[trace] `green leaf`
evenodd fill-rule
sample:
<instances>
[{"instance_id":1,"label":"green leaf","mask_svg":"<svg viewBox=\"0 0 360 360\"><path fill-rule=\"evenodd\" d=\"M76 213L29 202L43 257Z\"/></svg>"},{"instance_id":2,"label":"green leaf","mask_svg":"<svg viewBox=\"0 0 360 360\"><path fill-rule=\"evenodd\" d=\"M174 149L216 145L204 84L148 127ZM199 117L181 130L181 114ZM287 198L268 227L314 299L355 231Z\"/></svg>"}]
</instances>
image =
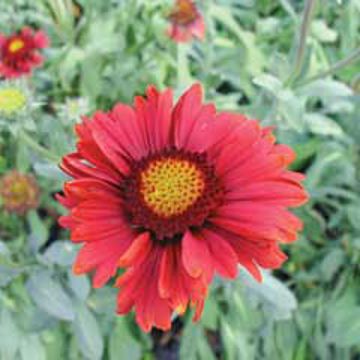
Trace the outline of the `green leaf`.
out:
<instances>
[{"instance_id":1,"label":"green leaf","mask_svg":"<svg viewBox=\"0 0 360 360\"><path fill-rule=\"evenodd\" d=\"M305 123L304 122L304 118L303 116L305 108L305 99L299 98L292 90L288 89L284 89L279 91L277 95L278 103L278 113L280 116L280 118L286 127L288 127L299 132L303 132Z\"/></svg>"},{"instance_id":2,"label":"green leaf","mask_svg":"<svg viewBox=\"0 0 360 360\"><path fill-rule=\"evenodd\" d=\"M308 160L315 155L318 149L321 144L319 139L317 138L313 138L308 140L294 145L293 148L295 151L297 156L295 162L291 164L290 168L294 170L301 169Z\"/></svg>"},{"instance_id":3,"label":"green leaf","mask_svg":"<svg viewBox=\"0 0 360 360\"><path fill-rule=\"evenodd\" d=\"M336 248L331 250L330 250L322 261L320 265L320 270L324 281L330 281L343 264L344 264L345 260L345 255L343 251L340 249Z\"/></svg>"},{"instance_id":4,"label":"green leaf","mask_svg":"<svg viewBox=\"0 0 360 360\"><path fill-rule=\"evenodd\" d=\"M80 301L85 301L90 293L91 285L90 287L90 282L87 276L85 275L74 275L71 270L68 273L69 286L73 292Z\"/></svg>"},{"instance_id":5,"label":"green leaf","mask_svg":"<svg viewBox=\"0 0 360 360\"><path fill-rule=\"evenodd\" d=\"M204 327L205 328L213 330L216 330L218 325L219 313L218 305L216 301L216 298L211 294L206 300L203 314L201 318L201 323Z\"/></svg>"},{"instance_id":6,"label":"green leaf","mask_svg":"<svg viewBox=\"0 0 360 360\"><path fill-rule=\"evenodd\" d=\"M27 218L28 221L30 226L31 232L29 239L30 245L33 251L37 251L47 240L49 235L49 232L47 227L40 218L38 214L35 210L33 210L28 213Z\"/></svg>"},{"instance_id":7,"label":"green leaf","mask_svg":"<svg viewBox=\"0 0 360 360\"><path fill-rule=\"evenodd\" d=\"M225 359L233 360L244 359L254 359L253 346L249 343L248 338L248 334L244 331L238 328L234 328L234 326L229 324L229 323L224 317L221 322L221 328L220 326L221 333L221 337L224 348Z\"/></svg>"},{"instance_id":8,"label":"green leaf","mask_svg":"<svg viewBox=\"0 0 360 360\"><path fill-rule=\"evenodd\" d=\"M1 256L0 259L0 287L5 287L18 276L25 271L25 268L12 263L9 260L5 259L1 259Z\"/></svg>"},{"instance_id":9,"label":"green leaf","mask_svg":"<svg viewBox=\"0 0 360 360\"><path fill-rule=\"evenodd\" d=\"M38 162L34 164L34 169L36 173L40 176L53 180L65 181L67 180L67 176L61 171L58 165L47 163L42 163Z\"/></svg>"},{"instance_id":10,"label":"green leaf","mask_svg":"<svg viewBox=\"0 0 360 360\"><path fill-rule=\"evenodd\" d=\"M360 320L360 306L355 303L355 297L352 291L349 289L347 293L335 302L328 304L326 320L327 327L326 340L329 342L341 347L348 347L358 345L360 337Z\"/></svg>"},{"instance_id":11,"label":"green leaf","mask_svg":"<svg viewBox=\"0 0 360 360\"><path fill-rule=\"evenodd\" d=\"M115 307L116 301L116 296L117 292L115 288L111 287L105 287L93 291L87 301L87 302L91 309L95 311L98 314L112 314L116 311Z\"/></svg>"},{"instance_id":12,"label":"green leaf","mask_svg":"<svg viewBox=\"0 0 360 360\"><path fill-rule=\"evenodd\" d=\"M198 345L198 358L202 359L211 360L216 360L216 358L214 354L206 337L204 336L202 337L200 337Z\"/></svg>"},{"instance_id":13,"label":"green leaf","mask_svg":"<svg viewBox=\"0 0 360 360\"><path fill-rule=\"evenodd\" d=\"M262 271L263 279L261 283L257 282L252 276L245 271L241 271L239 277L245 286L250 295L255 297L262 303L265 310L270 316L277 320L284 319L288 319L292 317L292 313L297 307L297 301L293 293L279 280L273 276L267 271Z\"/></svg>"},{"instance_id":14,"label":"green leaf","mask_svg":"<svg viewBox=\"0 0 360 360\"><path fill-rule=\"evenodd\" d=\"M77 248L74 244L69 241L63 240L57 240L50 245L46 250L44 254L44 258L51 263L67 267L71 265L74 261L76 256Z\"/></svg>"},{"instance_id":15,"label":"green leaf","mask_svg":"<svg viewBox=\"0 0 360 360\"><path fill-rule=\"evenodd\" d=\"M67 334L63 331L61 327L57 327L50 330L46 332L43 338L44 343L46 352L46 359L53 360L62 360L67 359L66 355L68 348L68 344L66 340Z\"/></svg>"},{"instance_id":16,"label":"green leaf","mask_svg":"<svg viewBox=\"0 0 360 360\"><path fill-rule=\"evenodd\" d=\"M19 140L18 150L16 154L16 167L20 172L25 173L29 170L30 166L30 159L27 145L23 142Z\"/></svg>"},{"instance_id":17,"label":"green leaf","mask_svg":"<svg viewBox=\"0 0 360 360\"><path fill-rule=\"evenodd\" d=\"M304 96L308 98L318 98L326 100L329 100L329 98L338 97L342 97L351 96L353 93L351 89L345 84L339 81L334 80L330 78L325 78L327 79L322 79L316 80L307 85L304 86L299 89L298 92L299 95Z\"/></svg>"},{"instance_id":18,"label":"green leaf","mask_svg":"<svg viewBox=\"0 0 360 360\"><path fill-rule=\"evenodd\" d=\"M103 353L104 347L103 340L97 321L95 317L86 306L82 304L78 304L76 311L76 316L73 324L76 337L78 341L79 347L85 357L94 360L101 359Z\"/></svg>"},{"instance_id":19,"label":"green leaf","mask_svg":"<svg viewBox=\"0 0 360 360\"><path fill-rule=\"evenodd\" d=\"M102 89L101 75L102 71L103 61L101 57L96 53L94 53L89 56L85 58L81 65L81 90L83 94L91 99L95 100L97 96L101 93Z\"/></svg>"},{"instance_id":20,"label":"green leaf","mask_svg":"<svg viewBox=\"0 0 360 360\"><path fill-rule=\"evenodd\" d=\"M118 50L122 48L124 40L120 33L115 32L116 22L116 18L112 17L102 17L100 18L95 18L91 23L89 31L87 35L89 40L85 47L87 54L96 54L94 53L104 54ZM98 30L101 29L101 31Z\"/></svg>"},{"instance_id":21,"label":"green leaf","mask_svg":"<svg viewBox=\"0 0 360 360\"><path fill-rule=\"evenodd\" d=\"M61 58L61 65L58 66L57 70L59 73L59 78L61 79L64 88L71 88L71 83L77 73L77 69L86 56L84 50L77 47L71 47L69 50L63 51L59 53L59 61Z\"/></svg>"},{"instance_id":22,"label":"green leaf","mask_svg":"<svg viewBox=\"0 0 360 360\"><path fill-rule=\"evenodd\" d=\"M116 323L111 333L109 340L109 360L127 359L136 360L141 359L142 355L142 351L141 344L133 338L128 328L126 318L122 317L118 317L116 320Z\"/></svg>"},{"instance_id":23,"label":"green leaf","mask_svg":"<svg viewBox=\"0 0 360 360\"><path fill-rule=\"evenodd\" d=\"M311 27L312 34L320 41L326 43L330 43L335 42L338 36L337 32L329 27L323 19L317 19L312 22Z\"/></svg>"},{"instance_id":24,"label":"green leaf","mask_svg":"<svg viewBox=\"0 0 360 360\"><path fill-rule=\"evenodd\" d=\"M203 327L199 324L195 324L189 319L185 326L180 345L180 360L188 360L207 359L211 360L215 358L207 339Z\"/></svg>"},{"instance_id":25,"label":"green leaf","mask_svg":"<svg viewBox=\"0 0 360 360\"><path fill-rule=\"evenodd\" d=\"M351 224L355 229L360 230L360 202L357 203L353 204L352 204L347 207L347 211L349 219Z\"/></svg>"},{"instance_id":26,"label":"green leaf","mask_svg":"<svg viewBox=\"0 0 360 360\"><path fill-rule=\"evenodd\" d=\"M261 74L253 79L254 84L255 84L260 87L265 89L269 92L276 96L278 95L279 91L281 91L283 88L282 82L277 78L274 76L270 74Z\"/></svg>"},{"instance_id":27,"label":"green leaf","mask_svg":"<svg viewBox=\"0 0 360 360\"><path fill-rule=\"evenodd\" d=\"M202 329L199 324L195 324L190 321L186 325L182 336L182 340L180 344L180 360L196 360L196 355L199 339L203 336Z\"/></svg>"},{"instance_id":28,"label":"green leaf","mask_svg":"<svg viewBox=\"0 0 360 360\"><path fill-rule=\"evenodd\" d=\"M345 135L341 127L335 121L328 117L319 113L308 113L304 115L304 118L310 131L315 134L320 135L342 137Z\"/></svg>"},{"instance_id":29,"label":"green leaf","mask_svg":"<svg viewBox=\"0 0 360 360\"><path fill-rule=\"evenodd\" d=\"M28 334L21 338L20 348L21 360L46 360L46 353L43 345L38 335L32 334L28 335Z\"/></svg>"},{"instance_id":30,"label":"green leaf","mask_svg":"<svg viewBox=\"0 0 360 360\"><path fill-rule=\"evenodd\" d=\"M0 256L5 256L5 257L9 255L10 253L10 252L5 242L1 241L0 242Z\"/></svg>"},{"instance_id":31,"label":"green leaf","mask_svg":"<svg viewBox=\"0 0 360 360\"><path fill-rule=\"evenodd\" d=\"M70 298L61 285L53 280L48 273L43 271L31 275L26 284L27 289L34 302L42 309L51 315L59 319L72 321L75 317L75 314L72 302Z\"/></svg>"},{"instance_id":32,"label":"green leaf","mask_svg":"<svg viewBox=\"0 0 360 360\"><path fill-rule=\"evenodd\" d=\"M13 316L7 308L3 306L1 310L0 317L0 359L13 360L15 359L15 356L20 345L21 336L20 331L17 326L13 318Z\"/></svg>"},{"instance_id":33,"label":"green leaf","mask_svg":"<svg viewBox=\"0 0 360 360\"><path fill-rule=\"evenodd\" d=\"M232 33L236 35L238 39L242 42L246 50L246 65L247 69L251 75L255 76L259 75L262 71L265 65L265 60L264 56L257 45L255 35L251 32L244 30L238 22L237 22L229 9L223 6L216 5L212 2L209 12L215 19L227 27Z\"/></svg>"}]
</instances>

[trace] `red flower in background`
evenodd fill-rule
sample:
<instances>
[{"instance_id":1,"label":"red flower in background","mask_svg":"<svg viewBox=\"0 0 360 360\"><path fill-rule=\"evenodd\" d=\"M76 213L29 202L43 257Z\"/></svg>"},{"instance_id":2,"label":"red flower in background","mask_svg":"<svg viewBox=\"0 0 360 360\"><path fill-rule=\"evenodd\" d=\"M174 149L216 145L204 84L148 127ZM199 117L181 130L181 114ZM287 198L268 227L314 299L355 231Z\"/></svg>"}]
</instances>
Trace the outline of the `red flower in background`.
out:
<instances>
[{"instance_id":1,"label":"red flower in background","mask_svg":"<svg viewBox=\"0 0 360 360\"><path fill-rule=\"evenodd\" d=\"M19 32L6 37L6 36L0 33L0 76L7 78L15 78L24 75L29 75L34 67L38 67L43 63L43 59L38 50L47 47L49 42L45 33L41 31L34 32L31 28L25 27Z\"/></svg>"},{"instance_id":2,"label":"red flower in background","mask_svg":"<svg viewBox=\"0 0 360 360\"><path fill-rule=\"evenodd\" d=\"M286 208L298 206L307 201L307 195L300 183L305 176L285 169L294 159L294 152L286 145L277 145L270 128L261 128L258 122L233 113L217 113L213 104L203 104L201 85L193 85L180 99L174 108L171 89L159 93L154 87L148 87L146 99L137 96L133 107L118 103L109 113L96 112L91 119L85 119L76 129L78 136L77 151L64 157L61 168L75 179L65 184L64 196L59 196L60 202L70 210L69 215L61 218L61 224L70 229L72 242L84 242L73 267L76 273L95 272L93 283L96 288L104 285L122 266L128 270L116 280L119 291L117 313L124 314L135 308L137 323L147 332L154 326L165 330L170 328L172 311L183 313L189 305L196 308L195 319L200 318L209 285L215 273L231 280L237 276L238 263L246 268L256 279L261 280L259 268L278 268L286 258L279 248L279 243L288 243L294 241L303 223Z\"/></svg>"},{"instance_id":3,"label":"red flower in background","mask_svg":"<svg viewBox=\"0 0 360 360\"><path fill-rule=\"evenodd\" d=\"M171 23L168 30L168 34L174 41L179 42L186 42L190 41L194 37L199 39L203 39L205 35L205 25L203 17L192 0L177 0L168 18Z\"/></svg>"},{"instance_id":4,"label":"red flower in background","mask_svg":"<svg viewBox=\"0 0 360 360\"><path fill-rule=\"evenodd\" d=\"M15 170L13 170L8 172L0 178L0 198L2 201L2 205L7 212L16 213L19 215L23 215L30 210L37 208L38 204L39 204L40 190L35 178L31 175L27 174L23 174Z\"/></svg>"}]
</instances>

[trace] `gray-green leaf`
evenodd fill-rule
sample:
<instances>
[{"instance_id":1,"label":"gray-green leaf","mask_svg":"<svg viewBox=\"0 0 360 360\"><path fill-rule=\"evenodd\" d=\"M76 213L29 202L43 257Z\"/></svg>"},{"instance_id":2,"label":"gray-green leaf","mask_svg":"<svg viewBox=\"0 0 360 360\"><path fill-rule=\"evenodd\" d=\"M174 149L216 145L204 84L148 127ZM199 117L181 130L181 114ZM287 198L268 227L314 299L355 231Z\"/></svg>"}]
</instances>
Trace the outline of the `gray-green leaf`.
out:
<instances>
[{"instance_id":1,"label":"gray-green leaf","mask_svg":"<svg viewBox=\"0 0 360 360\"><path fill-rule=\"evenodd\" d=\"M74 308L71 299L60 284L51 278L49 274L45 272L40 272L32 275L26 283L26 287L30 295L36 304L38 306L51 315L59 319L72 321L75 317Z\"/></svg>"},{"instance_id":2,"label":"gray-green leaf","mask_svg":"<svg viewBox=\"0 0 360 360\"><path fill-rule=\"evenodd\" d=\"M89 359L94 360L101 359L103 352L104 345L102 337L97 321L95 317L85 305L79 304L76 311L76 315L74 323L74 328L76 336L78 340L79 346L84 356Z\"/></svg>"}]
</instances>

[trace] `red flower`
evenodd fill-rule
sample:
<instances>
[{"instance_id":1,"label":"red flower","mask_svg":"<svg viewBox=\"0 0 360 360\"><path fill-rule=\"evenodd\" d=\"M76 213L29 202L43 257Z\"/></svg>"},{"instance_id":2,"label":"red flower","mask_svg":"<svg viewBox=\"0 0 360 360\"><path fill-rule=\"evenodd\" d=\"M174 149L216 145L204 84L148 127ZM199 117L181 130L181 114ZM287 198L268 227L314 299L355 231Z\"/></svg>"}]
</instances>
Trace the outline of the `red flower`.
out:
<instances>
[{"instance_id":1,"label":"red flower","mask_svg":"<svg viewBox=\"0 0 360 360\"><path fill-rule=\"evenodd\" d=\"M20 32L13 34L8 37L0 33L0 76L7 78L15 78L24 75L29 75L34 67L38 67L43 63L43 59L38 50L47 47L49 42L45 33L41 31L34 32L32 29L25 27Z\"/></svg>"},{"instance_id":2,"label":"red flower","mask_svg":"<svg viewBox=\"0 0 360 360\"><path fill-rule=\"evenodd\" d=\"M30 210L37 208L39 202L40 190L34 176L20 173L15 170L13 170L8 172L0 178L0 196L4 209L9 212L16 213L19 215L23 215Z\"/></svg>"},{"instance_id":3,"label":"red flower","mask_svg":"<svg viewBox=\"0 0 360 360\"><path fill-rule=\"evenodd\" d=\"M192 0L177 0L168 18L171 23L168 29L168 34L174 41L179 42L188 42L194 37L199 39L203 39L205 35L205 25L204 20L201 14L198 10L195 4Z\"/></svg>"},{"instance_id":4,"label":"red flower","mask_svg":"<svg viewBox=\"0 0 360 360\"><path fill-rule=\"evenodd\" d=\"M246 268L256 279L261 280L259 268L278 268L286 258L277 244L293 242L302 226L301 221L288 211L287 207L299 206L307 201L307 195L302 186L303 175L286 169L296 156L288 146L276 144L270 128L261 128L257 121L247 119L242 115L227 113L217 113L213 104L202 104L202 90L200 85L193 85L180 99L174 108L172 101L172 90L159 92L152 86L147 89L147 98L136 97L134 107L118 104L108 113L98 112L75 128L79 137L77 151L64 157L61 168L75 179L66 183L63 196L59 197L60 202L70 209L70 214L61 218L61 224L71 229L71 237L74 242L84 242L73 267L76 273L95 271L93 282L95 287L100 287L116 274L118 267L128 269L116 282L120 290L118 298L118 313L125 314L135 307L137 322L146 332L153 326L169 330L172 311L183 313L189 305L196 307L195 319L201 315L208 287L215 273L231 280L237 276L238 263Z\"/></svg>"}]
</instances>

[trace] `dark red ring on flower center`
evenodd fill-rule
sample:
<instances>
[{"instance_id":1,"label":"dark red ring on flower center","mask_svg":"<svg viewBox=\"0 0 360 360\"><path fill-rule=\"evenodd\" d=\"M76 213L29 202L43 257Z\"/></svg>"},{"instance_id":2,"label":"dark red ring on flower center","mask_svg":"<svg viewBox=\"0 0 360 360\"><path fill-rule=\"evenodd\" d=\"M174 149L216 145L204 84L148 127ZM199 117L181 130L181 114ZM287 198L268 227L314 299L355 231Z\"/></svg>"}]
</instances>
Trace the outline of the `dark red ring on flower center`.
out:
<instances>
[{"instance_id":1,"label":"dark red ring on flower center","mask_svg":"<svg viewBox=\"0 0 360 360\"><path fill-rule=\"evenodd\" d=\"M130 165L131 171L121 185L122 196L124 200L125 211L132 226L152 233L154 239L163 243L172 242L188 229L202 226L211 212L221 203L223 195L223 189L215 173L214 165L210 164L205 153L195 153L171 148L151 155L138 161L133 161Z\"/></svg>"}]
</instances>

